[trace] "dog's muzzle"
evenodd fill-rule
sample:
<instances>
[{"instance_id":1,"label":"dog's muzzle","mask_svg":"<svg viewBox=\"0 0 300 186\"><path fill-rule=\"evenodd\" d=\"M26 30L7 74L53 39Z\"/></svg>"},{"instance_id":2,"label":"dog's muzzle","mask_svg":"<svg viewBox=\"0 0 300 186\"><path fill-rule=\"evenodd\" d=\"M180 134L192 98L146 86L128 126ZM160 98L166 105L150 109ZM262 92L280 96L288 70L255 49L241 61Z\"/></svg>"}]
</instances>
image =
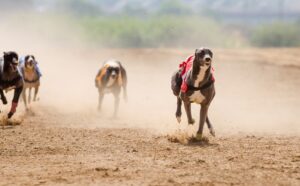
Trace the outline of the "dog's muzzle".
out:
<instances>
[{"instance_id":1,"label":"dog's muzzle","mask_svg":"<svg viewBox=\"0 0 300 186\"><path fill-rule=\"evenodd\" d=\"M213 60L209 57L207 57L205 58L204 59L205 66L206 64L207 66L211 64L211 60Z\"/></svg>"},{"instance_id":2,"label":"dog's muzzle","mask_svg":"<svg viewBox=\"0 0 300 186\"><path fill-rule=\"evenodd\" d=\"M115 79L117 76L116 72L114 70L111 74L111 78Z\"/></svg>"},{"instance_id":3,"label":"dog's muzzle","mask_svg":"<svg viewBox=\"0 0 300 186\"><path fill-rule=\"evenodd\" d=\"M13 72L17 71L18 63L11 63L10 65Z\"/></svg>"},{"instance_id":4,"label":"dog's muzzle","mask_svg":"<svg viewBox=\"0 0 300 186\"><path fill-rule=\"evenodd\" d=\"M210 62L211 60L211 58L209 57L207 57L205 58L204 59L205 62Z\"/></svg>"}]
</instances>

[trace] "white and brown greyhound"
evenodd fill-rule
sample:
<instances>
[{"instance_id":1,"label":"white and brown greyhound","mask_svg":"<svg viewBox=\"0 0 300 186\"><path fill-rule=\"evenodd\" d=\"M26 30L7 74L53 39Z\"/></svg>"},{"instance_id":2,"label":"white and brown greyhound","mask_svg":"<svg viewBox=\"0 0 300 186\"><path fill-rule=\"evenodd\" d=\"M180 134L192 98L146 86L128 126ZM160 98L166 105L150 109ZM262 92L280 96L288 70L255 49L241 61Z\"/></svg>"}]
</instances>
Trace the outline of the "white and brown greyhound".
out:
<instances>
[{"instance_id":1,"label":"white and brown greyhound","mask_svg":"<svg viewBox=\"0 0 300 186\"><path fill-rule=\"evenodd\" d=\"M114 108L114 112L113 117L117 116L119 106L121 89L123 89L123 96L126 102L127 98L127 74L125 69L121 63L122 62L112 59L105 61L105 62L100 69L97 74L95 80L95 85L98 90L99 94L98 109L100 112L101 108L103 99L105 94L110 93L114 95L115 99Z\"/></svg>"},{"instance_id":2,"label":"white and brown greyhound","mask_svg":"<svg viewBox=\"0 0 300 186\"><path fill-rule=\"evenodd\" d=\"M31 90L34 89L34 94L33 101L36 101L37 99L37 95L39 90L41 73L37 65L37 61L36 61L34 56L32 55L28 55L21 59L20 62L20 67L24 82L24 88L22 94L22 95L26 109L28 109L28 104L32 103L31 102ZM26 94L26 90L28 90L28 99L26 95Z\"/></svg>"}]
</instances>

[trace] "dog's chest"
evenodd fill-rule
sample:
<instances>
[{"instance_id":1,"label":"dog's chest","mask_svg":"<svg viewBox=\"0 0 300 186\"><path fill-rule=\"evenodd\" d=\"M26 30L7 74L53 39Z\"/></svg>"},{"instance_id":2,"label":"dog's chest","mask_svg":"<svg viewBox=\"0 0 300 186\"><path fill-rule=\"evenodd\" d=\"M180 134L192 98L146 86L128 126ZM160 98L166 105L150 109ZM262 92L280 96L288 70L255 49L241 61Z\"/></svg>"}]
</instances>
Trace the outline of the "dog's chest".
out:
<instances>
[{"instance_id":1,"label":"dog's chest","mask_svg":"<svg viewBox=\"0 0 300 186\"><path fill-rule=\"evenodd\" d=\"M37 73L36 75L35 71L31 70L24 70L24 76L26 79L27 80L32 81L36 79L37 79Z\"/></svg>"},{"instance_id":2,"label":"dog's chest","mask_svg":"<svg viewBox=\"0 0 300 186\"><path fill-rule=\"evenodd\" d=\"M200 69L197 75L197 77L195 81L194 80L194 85L195 87L199 86L199 84L205 77L206 72L209 67L210 66L203 65L205 66L200 67Z\"/></svg>"},{"instance_id":3,"label":"dog's chest","mask_svg":"<svg viewBox=\"0 0 300 186\"><path fill-rule=\"evenodd\" d=\"M106 87L111 87L116 81L116 79L110 78L109 78L107 82Z\"/></svg>"},{"instance_id":4,"label":"dog's chest","mask_svg":"<svg viewBox=\"0 0 300 186\"><path fill-rule=\"evenodd\" d=\"M189 95L189 100L192 102L200 104L205 100L205 96L200 92L202 91L195 91L190 97Z\"/></svg>"},{"instance_id":5,"label":"dog's chest","mask_svg":"<svg viewBox=\"0 0 300 186\"><path fill-rule=\"evenodd\" d=\"M115 86L116 80L115 79L109 78L106 84L103 92L106 94L112 93L114 91L115 87L114 84Z\"/></svg>"}]
</instances>

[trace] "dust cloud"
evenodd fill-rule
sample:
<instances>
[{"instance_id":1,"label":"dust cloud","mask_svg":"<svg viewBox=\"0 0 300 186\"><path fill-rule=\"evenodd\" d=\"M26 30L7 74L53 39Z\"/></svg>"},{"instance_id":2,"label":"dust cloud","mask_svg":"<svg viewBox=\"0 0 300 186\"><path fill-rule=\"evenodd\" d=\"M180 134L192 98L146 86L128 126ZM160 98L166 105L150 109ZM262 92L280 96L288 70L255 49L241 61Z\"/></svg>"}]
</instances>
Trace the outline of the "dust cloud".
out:
<instances>
[{"instance_id":1,"label":"dust cloud","mask_svg":"<svg viewBox=\"0 0 300 186\"><path fill-rule=\"evenodd\" d=\"M49 28L48 33L55 32L60 37L48 39L47 34L32 29L24 23L13 24L8 20L1 20L0 35L0 51L14 50L20 55L33 54L39 63L42 73L41 85L38 103L33 103L31 107L36 117L40 117L40 121L56 127L69 127L92 128L112 127L123 128L131 127L151 129L156 132L165 133L179 129L188 130L193 132L197 131L197 125L188 127L184 111L182 125L177 124L175 117L176 100L170 88L170 78L180 62L193 53L195 49L110 49L89 47L87 43L81 43L72 32L72 28L58 31L53 28ZM250 133L287 134L300 134L299 116L300 101L299 97L300 71L299 66L290 66L278 63L282 56L272 58L272 54L277 54L281 50L250 49L218 49L212 48L215 56L214 62L216 81L216 97L209 110L209 115L217 134L245 132ZM96 109L97 107L98 94L94 84L95 75L104 61L111 58L120 60L128 72L128 102L121 101L118 119L111 119L113 108L113 97L107 94L104 100L103 111L99 113ZM293 50L284 51L293 53L291 61L299 64L299 49L296 54ZM199 105L192 105L193 115L198 122L199 116ZM26 115L21 101L18 109L19 115ZM209 133L205 128L205 133Z\"/></svg>"}]
</instances>

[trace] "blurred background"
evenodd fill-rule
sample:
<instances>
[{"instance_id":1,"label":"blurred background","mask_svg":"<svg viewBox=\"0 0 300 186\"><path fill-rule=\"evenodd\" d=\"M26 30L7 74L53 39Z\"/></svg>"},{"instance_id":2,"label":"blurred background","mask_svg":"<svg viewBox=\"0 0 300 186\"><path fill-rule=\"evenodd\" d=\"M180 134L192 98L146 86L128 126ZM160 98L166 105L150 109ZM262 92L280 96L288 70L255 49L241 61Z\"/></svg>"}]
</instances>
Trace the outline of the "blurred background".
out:
<instances>
[{"instance_id":1,"label":"blurred background","mask_svg":"<svg viewBox=\"0 0 300 186\"><path fill-rule=\"evenodd\" d=\"M35 36L44 37L64 43L69 42L74 43L78 42L98 47L130 48L141 47L145 48L162 47L198 47L199 43L204 46L225 47L247 47L251 46L260 47L293 47L300 46L300 2L295 0L182 0L60 0L0 0L0 21L11 20L11 24L1 24L0 29L12 28L17 25L19 30L34 32ZM70 34L61 34L66 32Z\"/></svg>"}]
</instances>

